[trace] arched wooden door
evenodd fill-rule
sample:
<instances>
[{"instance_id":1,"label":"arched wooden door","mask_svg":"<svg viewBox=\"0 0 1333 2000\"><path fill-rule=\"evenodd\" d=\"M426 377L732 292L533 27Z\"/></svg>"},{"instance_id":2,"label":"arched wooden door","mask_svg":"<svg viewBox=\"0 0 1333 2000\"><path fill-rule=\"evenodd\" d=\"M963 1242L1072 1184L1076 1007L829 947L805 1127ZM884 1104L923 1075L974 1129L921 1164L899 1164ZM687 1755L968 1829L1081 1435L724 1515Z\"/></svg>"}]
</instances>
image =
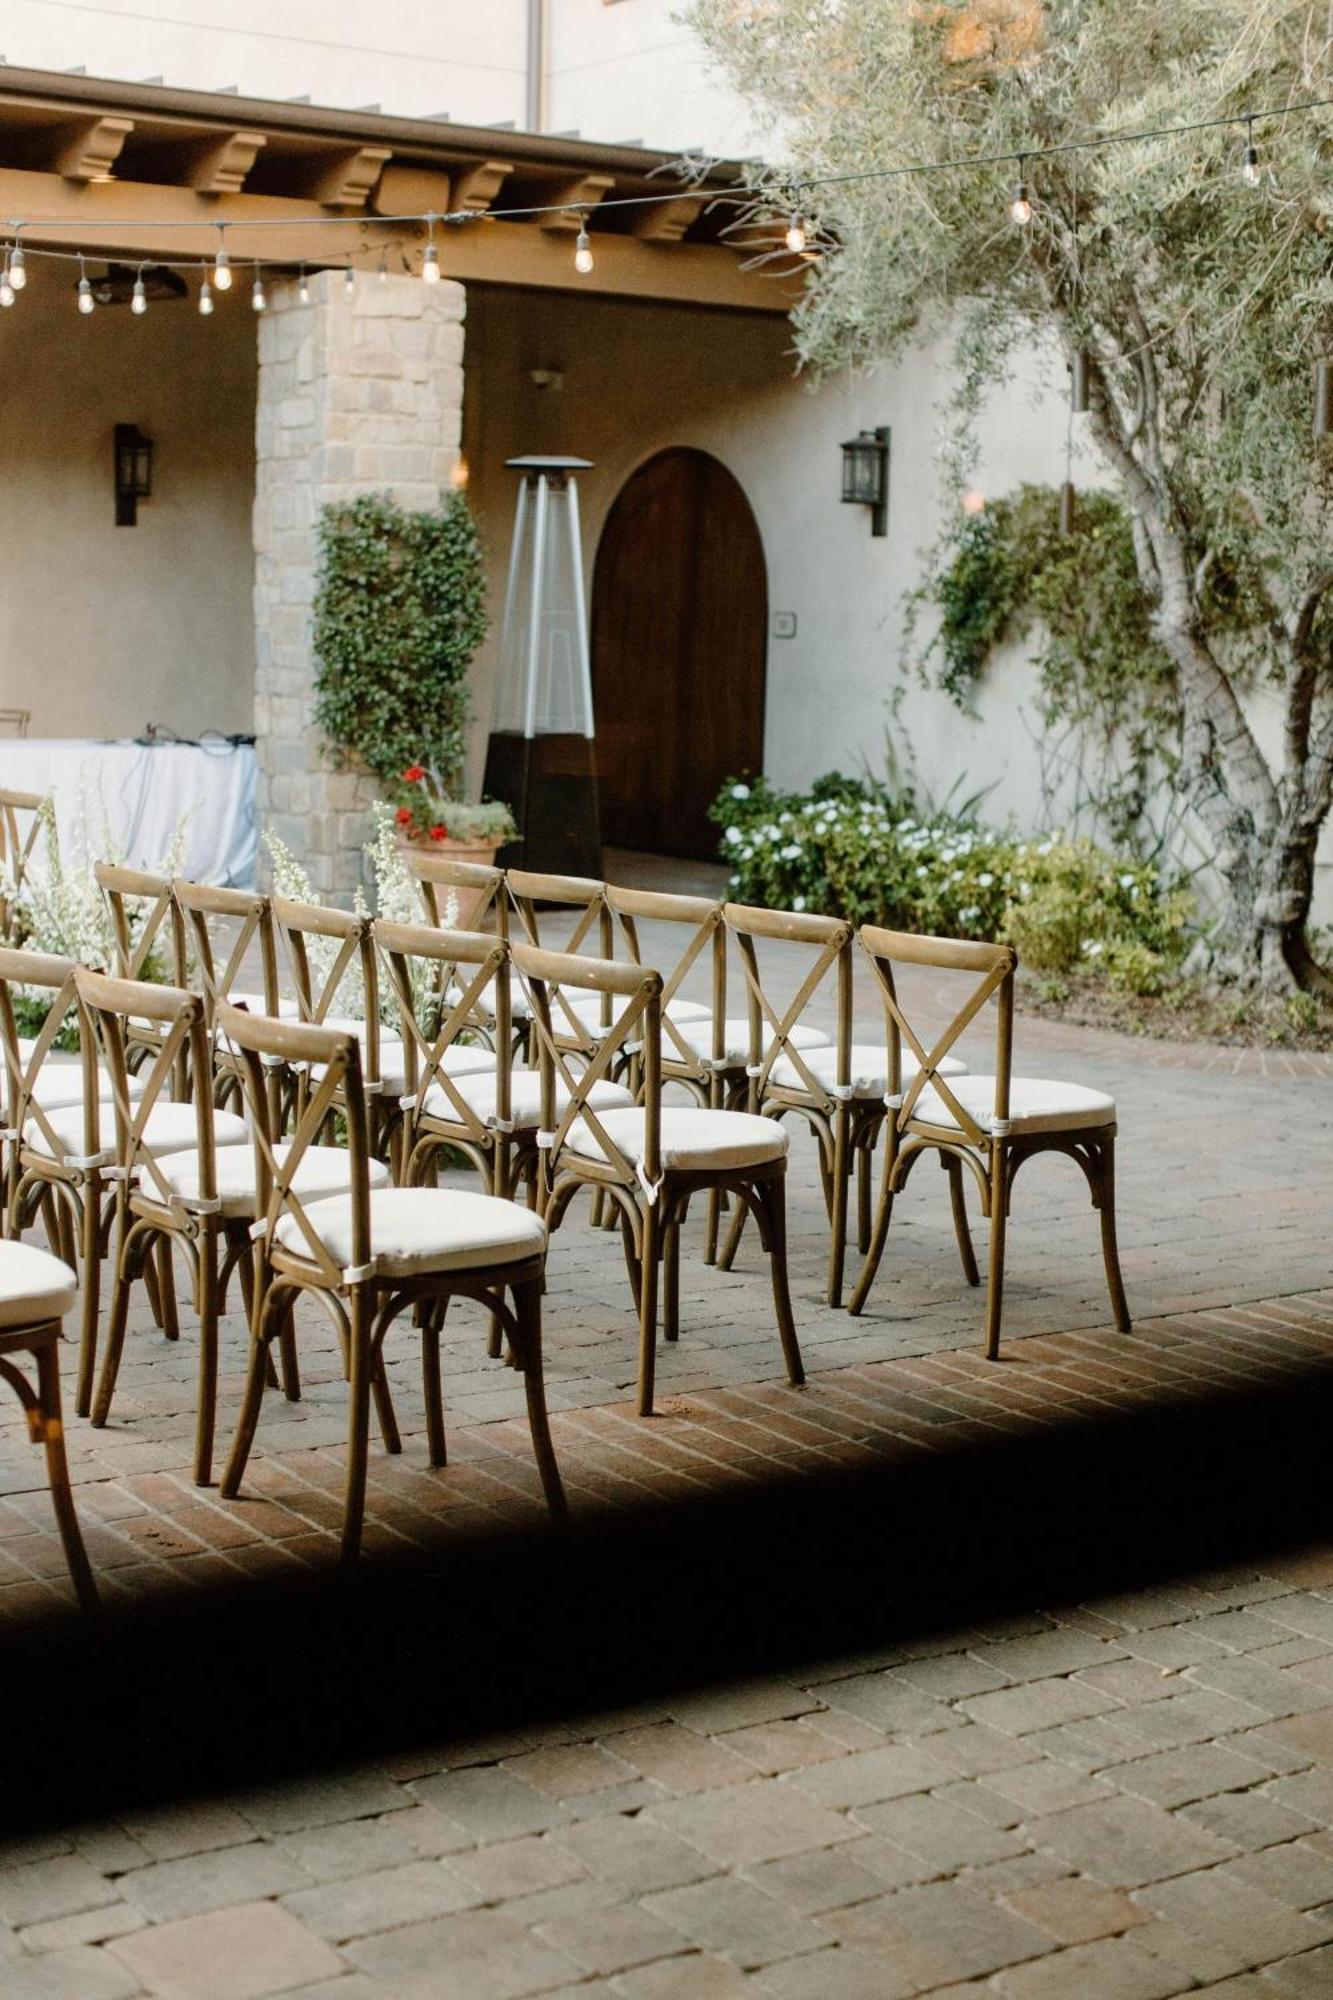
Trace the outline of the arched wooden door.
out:
<instances>
[{"instance_id":1,"label":"arched wooden door","mask_svg":"<svg viewBox=\"0 0 1333 2000\"><path fill-rule=\"evenodd\" d=\"M594 572L591 636L602 832L606 844L692 858L715 857L720 834L706 813L726 776L762 768L767 614L766 570L760 534L743 490L724 465L700 450L674 447L655 456L633 474L615 500L602 532Z\"/></svg>"}]
</instances>

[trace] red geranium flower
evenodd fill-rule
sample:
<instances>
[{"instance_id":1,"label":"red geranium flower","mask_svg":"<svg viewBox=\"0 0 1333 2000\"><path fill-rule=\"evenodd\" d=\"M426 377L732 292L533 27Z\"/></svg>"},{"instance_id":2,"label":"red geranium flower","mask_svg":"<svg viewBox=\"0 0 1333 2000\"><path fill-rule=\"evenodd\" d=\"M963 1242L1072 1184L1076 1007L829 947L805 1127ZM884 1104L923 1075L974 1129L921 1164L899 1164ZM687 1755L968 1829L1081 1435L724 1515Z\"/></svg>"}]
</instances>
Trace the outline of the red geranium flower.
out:
<instances>
[{"instance_id":1,"label":"red geranium flower","mask_svg":"<svg viewBox=\"0 0 1333 2000\"><path fill-rule=\"evenodd\" d=\"M418 764L410 764L402 774L404 782L415 783L420 782L426 775L424 768Z\"/></svg>"},{"instance_id":2,"label":"red geranium flower","mask_svg":"<svg viewBox=\"0 0 1333 2000\"><path fill-rule=\"evenodd\" d=\"M409 808L401 807L395 812L395 819L398 825L405 826L410 824L413 816Z\"/></svg>"},{"instance_id":3,"label":"red geranium flower","mask_svg":"<svg viewBox=\"0 0 1333 2000\"><path fill-rule=\"evenodd\" d=\"M431 826L429 830L430 838L435 841L442 841L448 837L448 829L444 824L438 823Z\"/></svg>"}]
</instances>

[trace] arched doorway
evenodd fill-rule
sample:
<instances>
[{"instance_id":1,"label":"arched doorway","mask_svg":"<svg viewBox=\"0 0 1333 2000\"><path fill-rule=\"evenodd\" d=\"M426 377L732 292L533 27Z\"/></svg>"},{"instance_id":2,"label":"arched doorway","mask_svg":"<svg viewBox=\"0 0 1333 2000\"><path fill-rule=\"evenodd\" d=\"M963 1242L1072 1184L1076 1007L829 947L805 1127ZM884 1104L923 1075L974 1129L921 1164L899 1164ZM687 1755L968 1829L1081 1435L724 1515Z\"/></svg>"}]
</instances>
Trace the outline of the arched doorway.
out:
<instances>
[{"instance_id":1,"label":"arched doorway","mask_svg":"<svg viewBox=\"0 0 1333 2000\"><path fill-rule=\"evenodd\" d=\"M719 836L706 811L727 775L762 768L767 616L766 568L759 531L742 487L720 462L700 450L673 447L651 458L630 477L610 509L600 540L594 572L591 637L602 832L606 844L689 858L714 858Z\"/></svg>"}]
</instances>

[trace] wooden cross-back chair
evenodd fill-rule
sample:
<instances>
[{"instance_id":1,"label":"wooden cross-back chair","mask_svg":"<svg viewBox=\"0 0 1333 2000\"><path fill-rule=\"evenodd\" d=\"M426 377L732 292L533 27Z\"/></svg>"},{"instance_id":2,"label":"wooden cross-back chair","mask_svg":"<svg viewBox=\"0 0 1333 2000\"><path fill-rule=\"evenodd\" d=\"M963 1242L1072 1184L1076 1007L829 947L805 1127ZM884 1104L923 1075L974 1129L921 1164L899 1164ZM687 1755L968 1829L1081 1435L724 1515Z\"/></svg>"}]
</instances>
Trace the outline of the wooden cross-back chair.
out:
<instances>
[{"instance_id":1,"label":"wooden cross-back chair","mask_svg":"<svg viewBox=\"0 0 1333 2000\"><path fill-rule=\"evenodd\" d=\"M544 1495L553 1518L564 1518L566 1506L549 1433L542 1373L541 1312L546 1230L536 1213L490 1195L420 1187L372 1187L368 1104L362 1081L359 1041L348 1032L254 1016L223 1004L222 1029L243 1054L254 1141L258 1201L250 1363L243 1405L221 1491L226 1498L237 1495L257 1427L267 1377L266 1356L302 1294L316 1298L338 1329L349 1385L348 1452L342 1536L343 1559L359 1553L365 1504L370 1398L375 1393L387 1450L400 1450L383 1364L383 1342L400 1314L411 1309L420 1325L425 1406L431 1465L446 1464L439 1344L447 1306L457 1295L476 1299L501 1321L524 1381L529 1424ZM298 1177L301 1161L315 1145L335 1103L342 1107L348 1136L349 1184L346 1193L317 1201L302 1196ZM315 1079L285 1151L280 1153L269 1113L265 1066L278 1058Z\"/></svg>"},{"instance_id":2,"label":"wooden cross-back chair","mask_svg":"<svg viewBox=\"0 0 1333 2000\"><path fill-rule=\"evenodd\" d=\"M123 980L184 986L187 982L185 925L171 878L115 864L97 862L94 873L110 910L114 957L110 971ZM161 1040L154 1023L146 1018L129 1025L128 1046L132 1070L151 1057ZM189 1081L182 1053L173 1085L174 1094L182 1099L188 1093Z\"/></svg>"},{"instance_id":3,"label":"wooden cross-back chair","mask_svg":"<svg viewBox=\"0 0 1333 2000\"><path fill-rule=\"evenodd\" d=\"M396 1110L400 1120L397 1178L403 1186L430 1182L438 1153L448 1145L460 1149L476 1166L488 1193L510 1194L514 1127L510 1107L508 948L502 939L483 934L397 924L378 918L371 933L382 973L384 997L393 997L402 1033L404 1073ZM460 1037L476 1031L477 1011L487 993L495 1033L491 1047L465 1043Z\"/></svg>"},{"instance_id":4,"label":"wooden cross-back chair","mask_svg":"<svg viewBox=\"0 0 1333 2000\"><path fill-rule=\"evenodd\" d=\"M447 922L451 893L459 912L452 927L480 931L492 920L501 936L506 934L508 913L504 893L504 871L494 866L463 862L427 851L407 853L407 866L418 882L427 920L432 926L439 927Z\"/></svg>"},{"instance_id":5,"label":"wooden cross-back chair","mask_svg":"<svg viewBox=\"0 0 1333 2000\"><path fill-rule=\"evenodd\" d=\"M223 999L254 1012L277 1014L283 1006L295 1013L295 1003L279 999L275 930L269 898L255 892L213 886L176 878L172 887L182 916L190 987L202 995L210 1045L215 1101L221 1105L238 1101L242 1095L238 1061L217 1030L217 1006ZM260 982L259 990L247 991L241 983L252 959L257 959Z\"/></svg>"},{"instance_id":6,"label":"wooden cross-back chair","mask_svg":"<svg viewBox=\"0 0 1333 2000\"><path fill-rule=\"evenodd\" d=\"M650 922L669 924L685 931L670 969L662 968L660 1080L682 1084L702 1106L721 1107L725 1077L727 945L723 903L706 898L626 889L609 884L605 893L616 931L630 963L645 965L639 925ZM710 1003L683 1012L683 986L697 967L710 978Z\"/></svg>"},{"instance_id":7,"label":"wooden cross-back chair","mask_svg":"<svg viewBox=\"0 0 1333 2000\"><path fill-rule=\"evenodd\" d=\"M354 1034L361 1046L360 1074L366 1095L377 1100L382 1092L382 1055L393 1066L394 1056L402 1054L395 1044L385 1049L380 1033L377 977L370 916L274 897L272 904L273 920L296 1001L296 1019L305 1024ZM311 1077L298 1064L288 1070L293 1109L298 1115L310 1094ZM379 1106L372 1117L378 1138ZM396 1089L399 1079L391 1075L389 1084Z\"/></svg>"},{"instance_id":8,"label":"wooden cross-back chair","mask_svg":"<svg viewBox=\"0 0 1333 2000\"><path fill-rule=\"evenodd\" d=\"M830 1306L841 1306L852 1177L857 1185L857 1246L864 1256L870 1242L872 1163L887 1091L885 1042L864 1043L853 1040L855 937L850 923L809 913L771 911L728 904L726 923L736 942L747 993L749 1049L746 1071L746 1100L751 1108L778 1117L801 1116L816 1139L830 1231L826 1297ZM806 952L808 966L791 1000L778 1003L760 962L759 947L765 941ZM975 1283L975 1264L967 1231L959 1163L949 1158L963 1267ZM802 1017L832 987L835 1033L831 1038ZM722 1259L729 1269L745 1219L740 1211ZM947 1057L945 1073L961 1071L963 1064Z\"/></svg>"},{"instance_id":9,"label":"wooden cross-back chair","mask_svg":"<svg viewBox=\"0 0 1333 2000\"><path fill-rule=\"evenodd\" d=\"M44 795L0 788L0 937L8 935L12 901L21 889L42 826L41 809L45 802ZM31 820L25 830L20 823L21 818L31 814Z\"/></svg>"},{"instance_id":10,"label":"wooden cross-back chair","mask_svg":"<svg viewBox=\"0 0 1333 2000\"><path fill-rule=\"evenodd\" d=\"M230 1275L239 1263L245 1282L249 1214L222 1200L218 1149L245 1151L248 1134L244 1119L213 1106L208 1009L202 996L171 986L125 981L80 968L74 979L84 1015L95 1037L111 1095L102 1119L114 1128L114 1161L102 1169L113 1195L112 1285L106 1346L92 1409L94 1427L106 1425L121 1361L133 1283L154 1268L160 1294L173 1300L172 1255L179 1251L189 1268L198 1322L199 1355L194 1476L197 1484L210 1484L216 1403L218 1324ZM147 1021L157 1032L157 1047L138 1072L143 1094L132 1096L129 1066L130 1024ZM195 1082L188 1104L170 1100L171 1082L182 1066ZM173 1310L164 1332L179 1335Z\"/></svg>"},{"instance_id":11,"label":"wooden cross-back chair","mask_svg":"<svg viewBox=\"0 0 1333 2000\"><path fill-rule=\"evenodd\" d=\"M594 879L510 869L505 874L505 895L508 913L507 934L532 946L608 960L614 956L614 929L605 883ZM608 998L601 994L552 992L552 1025L562 1048L589 1060L611 1018ZM524 1053L532 1054L527 1005L520 994L515 1000L515 1022L525 1032ZM558 945L551 935L556 912L562 916Z\"/></svg>"},{"instance_id":12,"label":"wooden cross-back chair","mask_svg":"<svg viewBox=\"0 0 1333 2000\"><path fill-rule=\"evenodd\" d=\"M787 1280L785 1204L786 1134L772 1121L725 1109L667 1106L661 1103L661 974L647 967L551 952L515 942L511 958L530 995L541 1066L542 1126L536 1140L542 1163L542 1204L549 1228L557 1228L578 1192L588 1187L613 1202L620 1218L626 1263L639 1314L638 1412L652 1414L655 1381L659 1267L662 1271L664 1331L669 1342L678 1337L678 1270L680 1225L692 1194L728 1192L754 1210L770 1258L778 1333L789 1377L794 1386L804 1381ZM595 996L612 1016L592 1056L583 1063L566 1047L552 1020L551 997L555 988ZM595 1094L614 1073L631 1041L641 1050L641 1104L601 1106Z\"/></svg>"},{"instance_id":13,"label":"wooden cross-back chair","mask_svg":"<svg viewBox=\"0 0 1333 2000\"><path fill-rule=\"evenodd\" d=\"M990 1232L985 1338L986 1358L999 1358L1006 1234L1014 1177L1025 1160L1050 1151L1068 1153L1082 1169L1100 1219L1103 1254L1114 1322L1120 1332L1129 1332L1130 1320L1118 1259L1114 1192L1115 1102L1108 1094L1084 1086L1016 1077L1012 1073L1015 954L1009 946L913 935L865 926L859 937L884 1002L889 1064L883 1174L870 1247L849 1309L861 1311L883 1254L894 1200L921 1154L933 1149L967 1168L976 1181ZM962 1005L932 1040L917 1031L901 1000L893 970L902 964L973 975L973 984ZM994 1072L948 1074L948 1053L994 1000Z\"/></svg>"}]
</instances>

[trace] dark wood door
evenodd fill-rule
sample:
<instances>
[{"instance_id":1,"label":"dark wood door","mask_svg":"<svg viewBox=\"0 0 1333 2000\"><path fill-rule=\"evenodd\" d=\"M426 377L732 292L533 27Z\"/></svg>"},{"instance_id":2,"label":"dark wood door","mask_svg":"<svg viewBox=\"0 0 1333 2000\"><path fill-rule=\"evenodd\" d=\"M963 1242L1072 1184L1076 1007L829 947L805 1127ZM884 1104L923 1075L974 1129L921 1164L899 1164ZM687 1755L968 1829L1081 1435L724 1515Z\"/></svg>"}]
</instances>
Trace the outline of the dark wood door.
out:
<instances>
[{"instance_id":1,"label":"dark wood door","mask_svg":"<svg viewBox=\"0 0 1333 2000\"><path fill-rule=\"evenodd\" d=\"M764 554L756 523L742 489L724 465L699 450L680 448L663 452L635 471L613 504L601 536L594 572L591 636L602 832L606 844L692 858L715 857L720 836L706 812L727 776L760 771L763 753L767 602Z\"/></svg>"}]
</instances>

